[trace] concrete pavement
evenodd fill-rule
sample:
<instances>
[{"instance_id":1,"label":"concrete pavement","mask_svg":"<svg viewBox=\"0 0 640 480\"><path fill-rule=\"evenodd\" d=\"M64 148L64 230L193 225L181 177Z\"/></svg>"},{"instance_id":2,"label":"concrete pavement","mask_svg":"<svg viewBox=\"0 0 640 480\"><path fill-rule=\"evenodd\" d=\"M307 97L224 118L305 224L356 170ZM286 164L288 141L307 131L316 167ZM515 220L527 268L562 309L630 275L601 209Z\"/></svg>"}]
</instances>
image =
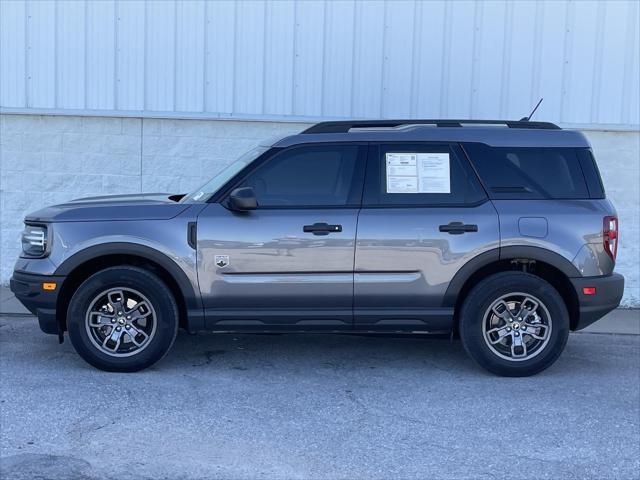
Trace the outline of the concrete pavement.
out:
<instances>
[{"instance_id":1,"label":"concrete pavement","mask_svg":"<svg viewBox=\"0 0 640 480\"><path fill-rule=\"evenodd\" d=\"M55 337L41 334L34 317L0 317L0 479L131 479L278 478L347 479L360 478L503 479L637 479L640 468L640 335L572 334L561 358L549 369L531 378L514 379L491 376L472 364L457 341L422 338L380 338L334 335L180 335L168 356L152 368L135 374L109 374L91 368L76 355L68 341L59 346Z\"/></svg>"},{"instance_id":2,"label":"concrete pavement","mask_svg":"<svg viewBox=\"0 0 640 480\"><path fill-rule=\"evenodd\" d=\"M24 307L15 297L8 287L0 286L0 315L6 314L7 315L12 315L19 314L17 315L30 314Z\"/></svg>"}]
</instances>

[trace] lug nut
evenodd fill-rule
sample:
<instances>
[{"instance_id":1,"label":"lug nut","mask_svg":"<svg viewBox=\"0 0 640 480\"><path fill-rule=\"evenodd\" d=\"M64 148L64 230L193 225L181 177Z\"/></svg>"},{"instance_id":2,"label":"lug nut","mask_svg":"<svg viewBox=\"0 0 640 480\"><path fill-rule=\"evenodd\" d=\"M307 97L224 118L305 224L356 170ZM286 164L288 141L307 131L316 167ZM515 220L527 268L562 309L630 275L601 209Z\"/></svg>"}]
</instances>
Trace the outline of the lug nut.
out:
<instances>
[{"instance_id":1,"label":"lug nut","mask_svg":"<svg viewBox=\"0 0 640 480\"><path fill-rule=\"evenodd\" d=\"M119 326L117 327L116 328L117 331L121 331L121 327Z\"/></svg>"},{"instance_id":2,"label":"lug nut","mask_svg":"<svg viewBox=\"0 0 640 480\"><path fill-rule=\"evenodd\" d=\"M515 332L515 336L519 336L520 335L519 332Z\"/></svg>"},{"instance_id":3,"label":"lug nut","mask_svg":"<svg viewBox=\"0 0 640 480\"><path fill-rule=\"evenodd\" d=\"M111 320L111 323L115 323L116 321L115 317L114 319L113 317Z\"/></svg>"},{"instance_id":4,"label":"lug nut","mask_svg":"<svg viewBox=\"0 0 640 480\"><path fill-rule=\"evenodd\" d=\"M131 315L127 315L126 317L127 319L131 319Z\"/></svg>"},{"instance_id":5,"label":"lug nut","mask_svg":"<svg viewBox=\"0 0 640 480\"><path fill-rule=\"evenodd\" d=\"M508 327L507 330L507 332L511 332L511 328Z\"/></svg>"},{"instance_id":6,"label":"lug nut","mask_svg":"<svg viewBox=\"0 0 640 480\"><path fill-rule=\"evenodd\" d=\"M126 327L125 327L127 330L131 328L131 326L130 325L126 325Z\"/></svg>"}]
</instances>

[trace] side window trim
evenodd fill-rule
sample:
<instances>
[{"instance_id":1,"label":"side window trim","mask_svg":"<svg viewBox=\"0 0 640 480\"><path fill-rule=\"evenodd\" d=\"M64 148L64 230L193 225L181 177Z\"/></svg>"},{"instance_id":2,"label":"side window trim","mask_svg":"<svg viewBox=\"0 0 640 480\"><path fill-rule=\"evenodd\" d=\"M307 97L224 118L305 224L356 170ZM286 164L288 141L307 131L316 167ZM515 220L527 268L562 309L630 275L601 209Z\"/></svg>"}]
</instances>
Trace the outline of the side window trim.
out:
<instances>
[{"instance_id":1,"label":"side window trim","mask_svg":"<svg viewBox=\"0 0 640 480\"><path fill-rule=\"evenodd\" d=\"M293 210L346 209L361 208L364 189L364 181L368 147L368 142L320 142L318 143L312 143L298 144L283 148L273 148L268 151L258 160L242 171L235 177L224 187L224 191L220 196L216 196L216 203L225 204L231 192L236 188L240 186L254 173L261 168L271 160L284 153L299 149L312 146L324 146L328 147L343 146L358 146L356 162L354 169L354 173L348 196L348 203L344 205L300 205L258 206L257 210Z\"/></svg>"}]
</instances>

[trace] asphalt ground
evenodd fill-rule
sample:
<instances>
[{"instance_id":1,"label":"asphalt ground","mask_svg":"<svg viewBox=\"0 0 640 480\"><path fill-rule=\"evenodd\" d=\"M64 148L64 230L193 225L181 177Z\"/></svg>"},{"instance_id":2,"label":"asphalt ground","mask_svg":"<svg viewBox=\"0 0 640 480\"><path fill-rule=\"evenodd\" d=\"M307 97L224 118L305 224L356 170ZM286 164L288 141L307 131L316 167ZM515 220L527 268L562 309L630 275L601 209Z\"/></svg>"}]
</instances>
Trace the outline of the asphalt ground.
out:
<instances>
[{"instance_id":1,"label":"asphalt ground","mask_svg":"<svg viewBox=\"0 0 640 480\"><path fill-rule=\"evenodd\" d=\"M563 356L549 370L530 378L500 378L484 372L466 356L459 341L443 339L322 335L180 335L170 353L153 368L134 374L103 373L82 362L68 341L59 346L55 337L41 334L34 316L0 316L0 476L4 479L168 479L241 478L522 479L634 479L640 477L640 335L572 333Z\"/></svg>"}]
</instances>

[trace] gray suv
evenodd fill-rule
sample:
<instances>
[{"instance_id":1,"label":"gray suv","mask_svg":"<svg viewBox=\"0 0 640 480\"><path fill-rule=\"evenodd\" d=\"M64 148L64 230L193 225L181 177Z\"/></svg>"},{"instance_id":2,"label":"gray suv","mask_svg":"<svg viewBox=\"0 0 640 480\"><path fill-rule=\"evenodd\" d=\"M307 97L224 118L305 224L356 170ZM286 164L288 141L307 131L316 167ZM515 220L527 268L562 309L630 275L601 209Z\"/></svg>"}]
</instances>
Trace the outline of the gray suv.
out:
<instances>
[{"instance_id":1,"label":"gray suv","mask_svg":"<svg viewBox=\"0 0 640 480\"><path fill-rule=\"evenodd\" d=\"M10 289L37 318L43 331L63 338L65 330L78 353L91 365L109 371L136 371L154 364L169 351L178 330L223 332L442 333L459 335L468 354L488 371L507 376L532 375L550 366L561 354L571 330L582 329L619 305L625 279L613 272L618 242L618 222L613 204L607 199L589 143L581 133L559 129L555 124L525 121L389 120L320 123L299 134L265 143L239 158L198 190L188 195L151 194L92 197L46 208L26 216L22 254L16 263Z\"/></svg>"}]
</instances>

